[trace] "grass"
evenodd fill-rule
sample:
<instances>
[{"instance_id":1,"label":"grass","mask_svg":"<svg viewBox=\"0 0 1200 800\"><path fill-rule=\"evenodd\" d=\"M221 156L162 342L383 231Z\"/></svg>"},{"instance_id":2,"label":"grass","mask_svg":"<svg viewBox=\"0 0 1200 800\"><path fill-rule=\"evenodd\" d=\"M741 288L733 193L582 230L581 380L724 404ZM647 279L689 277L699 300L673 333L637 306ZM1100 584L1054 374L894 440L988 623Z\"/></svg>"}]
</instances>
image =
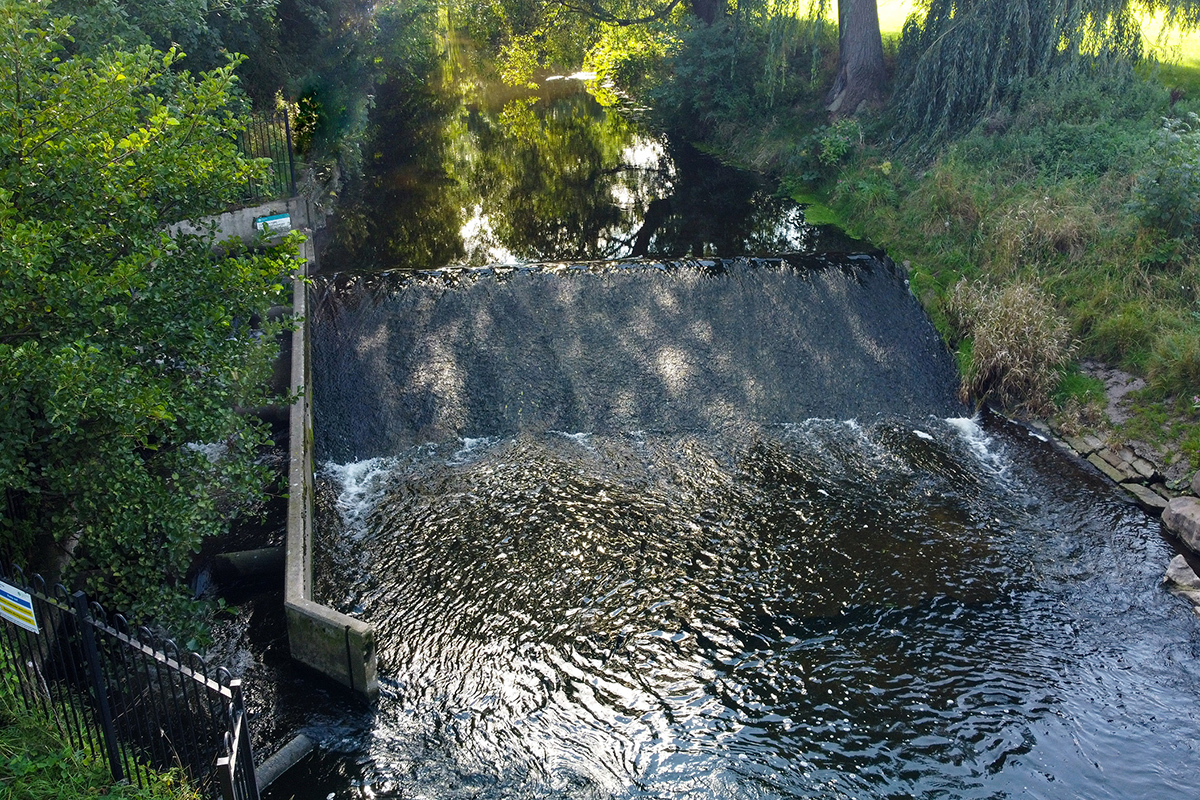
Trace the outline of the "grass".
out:
<instances>
[{"instance_id":1,"label":"grass","mask_svg":"<svg viewBox=\"0 0 1200 800\"><path fill-rule=\"evenodd\" d=\"M130 785L113 783L106 762L73 748L61 735L51 720L25 712L14 699L9 681L0 681L0 800L83 800L102 797L120 800L198 800L199 796L185 784L177 773L151 774L148 787L141 789Z\"/></svg>"},{"instance_id":2,"label":"grass","mask_svg":"<svg viewBox=\"0 0 1200 800\"><path fill-rule=\"evenodd\" d=\"M982 287L1036 286L1050 297L1077 344L1076 355L1118 366L1144 377L1150 386L1135 402L1133 418L1113 432L1117 438L1140 439L1186 454L1194 468L1200 465L1200 411L1193 408L1192 397L1200 394L1200 247L1193 241L1172 239L1145 227L1135 213L1134 188L1137 174L1143 169L1162 116L1200 109L1200 62L1162 67L1149 74L1114 76L1102 83L1050 84L1030 93L1024 106L1006 119L987 120L929 163L906 167L869 143L847 157L820 194L835 213L897 261L911 262L910 284L957 356L967 384L988 370L974 330L954 315L950 290L964 278ZM1081 408L1101 409L1099 387L1075 368L1061 372L1056 386L1046 386L1057 407L1079 419ZM1169 90L1181 86L1198 88L1175 96ZM1013 395L1008 406L1014 410L1021 404ZM1041 404L1024 404L1029 412Z\"/></svg>"},{"instance_id":3,"label":"grass","mask_svg":"<svg viewBox=\"0 0 1200 800\"><path fill-rule=\"evenodd\" d=\"M829 123L819 105L820 87L794 103L793 114L762 119L731 118L705 137L708 144L730 161L781 174L782 189L806 205L813 220L837 223L909 265L910 286L959 360L962 375L973 388L1031 412L1048 409L1047 395L1074 424L1104 423L1096 386L1074 369L1063 370L1055 350L1125 369L1145 378L1150 386L1137 403L1155 413L1137 413L1114 437L1139 438L1185 453L1200 467L1200 415L1190 405L1200 391L1200 217L1189 198L1193 182L1158 180L1191 169L1200 154L1164 145L1163 119L1200 111L1200 35L1159 37L1152 18L1146 23L1160 60L1136 69L1116 65L1051 77L1023 85L1013 104L1000 106L935 155L907 155L889 145L890 120L861 118L852 137ZM950 306L951 289L964 280L999 299L1009 287L1027 286L1026 300L1043 295L1068 334L1059 338L1054 318L1028 328L1028 335L1056 340L1007 342L997 337L1029 315L999 316L990 329L977 330ZM891 46L912 2L880 2L881 25ZM1015 349L1036 357L1007 378L995 359ZM1042 397L1024 403L1006 386L1034 386ZM1178 218L1177 231L1154 227Z\"/></svg>"}]
</instances>

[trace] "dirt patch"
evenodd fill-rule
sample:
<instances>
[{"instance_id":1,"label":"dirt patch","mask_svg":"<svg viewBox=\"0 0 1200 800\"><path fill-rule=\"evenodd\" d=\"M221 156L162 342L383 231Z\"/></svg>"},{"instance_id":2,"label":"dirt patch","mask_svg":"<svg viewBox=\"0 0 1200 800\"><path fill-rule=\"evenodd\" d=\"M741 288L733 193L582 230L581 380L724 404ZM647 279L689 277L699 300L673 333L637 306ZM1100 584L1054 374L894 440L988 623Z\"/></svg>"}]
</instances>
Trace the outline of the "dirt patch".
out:
<instances>
[{"instance_id":1,"label":"dirt patch","mask_svg":"<svg viewBox=\"0 0 1200 800\"><path fill-rule=\"evenodd\" d=\"M1096 362L1085 361L1080 365L1083 372L1089 376L1104 382L1107 400L1105 412L1113 425L1119 425L1130 419L1128 395L1146 387L1144 380L1121 370Z\"/></svg>"}]
</instances>

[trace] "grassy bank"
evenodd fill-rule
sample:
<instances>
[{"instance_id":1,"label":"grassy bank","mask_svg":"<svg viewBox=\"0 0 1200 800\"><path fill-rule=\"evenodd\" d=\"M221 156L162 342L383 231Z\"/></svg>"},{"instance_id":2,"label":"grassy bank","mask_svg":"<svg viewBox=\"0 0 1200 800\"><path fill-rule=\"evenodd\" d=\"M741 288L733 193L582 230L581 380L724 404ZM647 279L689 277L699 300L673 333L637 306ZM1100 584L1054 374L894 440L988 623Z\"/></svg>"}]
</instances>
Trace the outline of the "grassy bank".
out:
<instances>
[{"instance_id":1,"label":"grassy bank","mask_svg":"<svg viewBox=\"0 0 1200 800\"><path fill-rule=\"evenodd\" d=\"M1114 441L1137 440L1186 457L1194 469L1200 460L1200 115L1200 36L1160 35L1153 18L1143 23L1149 53L1172 62L1143 59L1136 67L1121 58L1080 59L1011 83L969 130L952 121L923 138L896 123L904 88L897 88L890 106L831 123L823 107L835 70L836 33L826 22L807 27L787 65L771 55L777 29L740 20L684 32L667 63L669 77L648 91L668 130L681 130L735 163L781 175L783 190L811 206L818 222L834 221L910 266L910 283L958 359L967 396L1019 415L1056 417L1065 428L1100 431ZM1132 420L1108 419L1103 384L1079 368L1090 361L1121 369L1145 379L1147 387L1133 396ZM894 75L904 75L897 29L910 3L881 3L886 59ZM739 82L729 64L765 78Z\"/></svg>"},{"instance_id":2,"label":"grassy bank","mask_svg":"<svg viewBox=\"0 0 1200 800\"><path fill-rule=\"evenodd\" d=\"M910 282L958 359L971 395L1027 415L1057 415L1067 427L1107 430L1113 439L1140 440L1186 456L1194 469L1200 462L1200 119L1189 116L1200 111L1200 50L1193 41L1179 63L1100 70L1023 86L1018 100L949 143L927 149L922 142L891 142L887 112L810 131L822 122L808 110L795 125L725 126L715 147L737 162L782 173L784 189L813 206L823 221L835 220L910 266ZM1132 418L1116 426L1103 415L1103 385L1078 370L1084 361L1102 362L1145 378L1148 387L1134 395Z\"/></svg>"},{"instance_id":3,"label":"grassy bank","mask_svg":"<svg viewBox=\"0 0 1200 800\"><path fill-rule=\"evenodd\" d=\"M124 800L198 800L199 796L173 774L152 774L148 787L141 790L133 786L113 783L106 763L72 747L59 733L52 720L39 715L31 715L21 709L12 696L6 680L0 683L0 800L83 800L102 797Z\"/></svg>"}]
</instances>

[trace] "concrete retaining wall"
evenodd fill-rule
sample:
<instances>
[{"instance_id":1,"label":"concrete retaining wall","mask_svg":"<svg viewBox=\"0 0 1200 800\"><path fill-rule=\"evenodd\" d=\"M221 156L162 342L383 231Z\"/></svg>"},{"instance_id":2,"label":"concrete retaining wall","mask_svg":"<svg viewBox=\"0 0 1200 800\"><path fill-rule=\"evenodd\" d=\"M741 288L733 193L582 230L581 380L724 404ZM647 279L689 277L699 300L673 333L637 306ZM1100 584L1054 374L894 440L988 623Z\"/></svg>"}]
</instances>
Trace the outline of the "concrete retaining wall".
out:
<instances>
[{"instance_id":1,"label":"concrete retaining wall","mask_svg":"<svg viewBox=\"0 0 1200 800\"><path fill-rule=\"evenodd\" d=\"M285 606L292 657L372 700L378 696L375 638L372 626L358 619L337 612L312 600L312 556L314 515L312 409L309 393L309 331L307 322L306 257L304 271L294 283L293 312L302 323L293 334L291 392L299 397L290 410L290 449L287 551L285 578ZM311 255L312 242L305 242L306 256Z\"/></svg>"},{"instance_id":2,"label":"concrete retaining wall","mask_svg":"<svg viewBox=\"0 0 1200 800\"><path fill-rule=\"evenodd\" d=\"M183 221L167 227L171 234L202 234L207 232L210 226L215 226L217 243L234 237L248 242L261 233L254 223L255 219L285 214L291 217L290 230L311 229L320 226L323 220L315 219L310 201L303 197L295 197L247 208L243 208L206 218L201 222Z\"/></svg>"}]
</instances>

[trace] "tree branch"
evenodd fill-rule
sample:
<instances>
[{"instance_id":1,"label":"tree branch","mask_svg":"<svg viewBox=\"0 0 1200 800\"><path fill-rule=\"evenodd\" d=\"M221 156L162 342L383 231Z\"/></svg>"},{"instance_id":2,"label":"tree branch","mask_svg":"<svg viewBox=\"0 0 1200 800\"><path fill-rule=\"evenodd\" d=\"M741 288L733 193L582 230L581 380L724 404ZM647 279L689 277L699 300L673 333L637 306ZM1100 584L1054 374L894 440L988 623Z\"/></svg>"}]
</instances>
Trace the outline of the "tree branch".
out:
<instances>
[{"instance_id":1,"label":"tree branch","mask_svg":"<svg viewBox=\"0 0 1200 800\"><path fill-rule=\"evenodd\" d=\"M642 17L621 17L609 11L602 6L600 0L558 0L559 4L567 10L586 15L602 22L623 26L648 23L665 19L680 4L681 0L672 0L665 6L653 13Z\"/></svg>"}]
</instances>

